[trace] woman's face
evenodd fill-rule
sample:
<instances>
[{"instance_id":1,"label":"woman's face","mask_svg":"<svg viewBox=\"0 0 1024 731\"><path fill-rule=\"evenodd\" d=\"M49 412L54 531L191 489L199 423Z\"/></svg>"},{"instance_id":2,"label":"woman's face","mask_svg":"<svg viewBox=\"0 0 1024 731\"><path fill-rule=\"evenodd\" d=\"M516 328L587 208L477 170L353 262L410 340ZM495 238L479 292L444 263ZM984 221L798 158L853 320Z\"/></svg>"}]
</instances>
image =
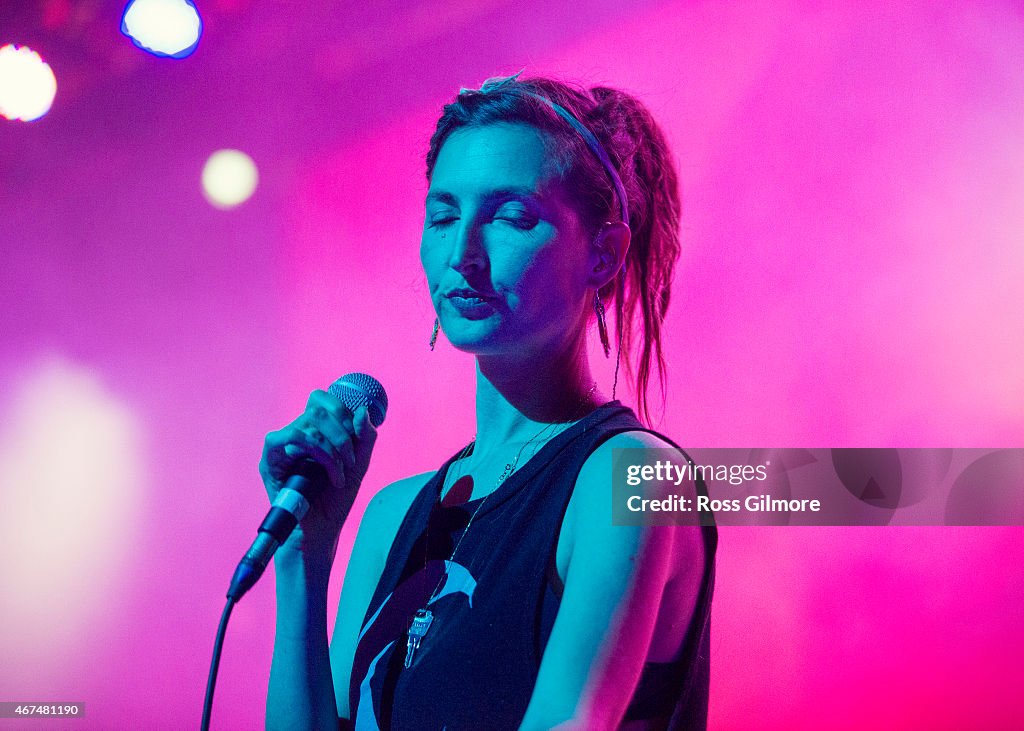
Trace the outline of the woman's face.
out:
<instances>
[{"instance_id":1,"label":"woman's face","mask_svg":"<svg viewBox=\"0 0 1024 731\"><path fill-rule=\"evenodd\" d=\"M436 160L426 201L421 257L431 296L446 336L456 348L477 354L513 353L524 357L564 347L585 324L589 268L593 269L591 246L577 215L547 157L541 135L534 127L520 123L498 123L482 127L458 129L446 139Z\"/></svg>"}]
</instances>

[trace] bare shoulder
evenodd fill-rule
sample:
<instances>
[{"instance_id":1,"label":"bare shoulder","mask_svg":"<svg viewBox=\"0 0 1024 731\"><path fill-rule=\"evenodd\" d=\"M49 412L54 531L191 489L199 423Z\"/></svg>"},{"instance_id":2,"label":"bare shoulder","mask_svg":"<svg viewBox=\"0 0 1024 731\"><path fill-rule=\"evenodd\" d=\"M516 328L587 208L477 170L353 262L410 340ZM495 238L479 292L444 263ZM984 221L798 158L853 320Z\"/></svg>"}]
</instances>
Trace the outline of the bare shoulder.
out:
<instances>
[{"instance_id":1,"label":"bare shoulder","mask_svg":"<svg viewBox=\"0 0 1024 731\"><path fill-rule=\"evenodd\" d=\"M630 460L647 459L643 451L649 449L673 449L671 444L652 433L640 431L630 431L613 435L594 449L584 462L577 477L562 528L577 540L604 542L609 539L618 544L622 550L635 550L645 534L641 526L614 526L612 519L613 497L613 469L617 469L616 462L624 457ZM647 490L658 490L660 486L650 485ZM619 450L637 450L624 453Z\"/></svg>"},{"instance_id":2,"label":"bare shoulder","mask_svg":"<svg viewBox=\"0 0 1024 731\"><path fill-rule=\"evenodd\" d=\"M395 481L378 490L369 501L360 524L360 532L368 531L383 544L386 553L413 501L434 474L432 470Z\"/></svg>"},{"instance_id":3,"label":"bare shoulder","mask_svg":"<svg viewBox=\"0 0 1024 731\"><path fill-rule=\"evenodd\" d=\"M372 505L375 510L390 512L400 508L402 513L408 508L412 501L434 474L432 470L397 480L386 485L377 491L371 499L368 508Z\"/></svg>"},{"instance_id":4,"label":"bare shoulder","mask_svg":"<svg viewBox=\"0 0 1024 731\"><path fill-rule=\"evenodd\" d=\"M426 472L395 481L378 490L370 499L362 515L345 576L359 574L375 585L382 571L392 544L401 524L413 501L434 473Z\"/></svg>"},{"instance_id":5,"label":"bare shoulder","mask_svg":"<svg viewBox=\"0 0 1024 731\"><path fill-rule=\"evenodd\" d=\"M643 431L629 431L616 434L601 443L588 457L582 466L577 479L570 506L575 502L578 507L593 515L595 510L600 514L611 513L613 467L623 467L615 464L616 460L625 459L630 462L653 462L664 458L661 452L646 453L646 450L671 450L679 461L684 458L672 444L655 434ZM669 480L650 480L645 482L645 490L650 492L652 497L669 486L680 487ZM632 450L625 453L619 450Z\"/></svg>"},{"instance_id":6,"label":"bare shoulder","mask_svg":"<svg viewBox=\"0 0 1024 731\"><path fill-rule=\"evenodd\" d=\"M623 432L613 435L598 446L590 456L584 466L596 458L599 460L604 459L610 459L614 449L665 449L674 450L675 448L672 444L658 435L650 432L640 430Z\"/></svg>"},{"instance_id":7,"label":"bare shoulder","mask_svg":"<svg viewBox=\"0 0 1024 731\"><path fill-rule=\"evenodd\" d=\"M586 459L577 478L563 527L573 544L587 543L604 545L635 555L646 548L656 550L659 543L671 558L667 579L672 580L684 575L690 584L693 566L700 566L703 552L703 540L698 526L634 526L614 525L612 517L615 494L613 487L613 467L616 474L625 467L615 464L617 460L647 464L665 460L671 454L671 461L679 463L686 458L672 444L655 434L643 431L630 431L614 435L598 446ZM690 480L680 481L662 474L666 479L646 480L640 488L645 497L658 498L671 494L695 495L697 486Z\"/></svg>"}]
</instances>

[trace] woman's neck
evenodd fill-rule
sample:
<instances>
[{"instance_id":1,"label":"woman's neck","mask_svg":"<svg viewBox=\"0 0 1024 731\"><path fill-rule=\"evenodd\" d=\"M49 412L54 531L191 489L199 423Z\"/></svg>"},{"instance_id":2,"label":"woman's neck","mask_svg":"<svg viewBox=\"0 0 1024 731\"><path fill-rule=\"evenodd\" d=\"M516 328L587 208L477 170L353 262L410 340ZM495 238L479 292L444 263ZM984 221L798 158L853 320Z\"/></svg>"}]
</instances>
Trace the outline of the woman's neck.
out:
<instances>
[{"instance_id":1,"label":"woman's neck","mask_svg":"<svg viewBox=\"0 0 1024 731\"><path fill-rule=\"evenodd\" d=\"M534 438L549 425L574 421L581 418L604 399L594 386L587 359L584 338L577 338L573 345L560 352L520 358L501 356L480 356L477 360L476 416L477 432L474 456L484 456L499 452L508 445L524 443Z\"/></svg>"}]
</instances>

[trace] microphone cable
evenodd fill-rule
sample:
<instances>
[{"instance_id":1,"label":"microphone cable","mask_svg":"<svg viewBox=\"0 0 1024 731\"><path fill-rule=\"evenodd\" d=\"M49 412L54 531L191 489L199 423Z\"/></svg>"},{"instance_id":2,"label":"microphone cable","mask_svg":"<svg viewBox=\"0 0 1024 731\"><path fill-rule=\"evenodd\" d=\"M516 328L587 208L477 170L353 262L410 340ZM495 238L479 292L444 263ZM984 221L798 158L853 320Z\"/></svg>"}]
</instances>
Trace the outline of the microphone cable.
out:
<instances>
[{"instance_id":1,"label":"microphone cable","mask_svg":"<svg viewBox=\"0 0 1024 731\"><path fill-rule=\"evenodd\" d=\"M201 731L209 731L209 727L214 693L221 653L227 626L231 612L236 602L234 598L228 596L220 621L216 636L206 690L201 726Z\"/></svg>"}]
</instances>

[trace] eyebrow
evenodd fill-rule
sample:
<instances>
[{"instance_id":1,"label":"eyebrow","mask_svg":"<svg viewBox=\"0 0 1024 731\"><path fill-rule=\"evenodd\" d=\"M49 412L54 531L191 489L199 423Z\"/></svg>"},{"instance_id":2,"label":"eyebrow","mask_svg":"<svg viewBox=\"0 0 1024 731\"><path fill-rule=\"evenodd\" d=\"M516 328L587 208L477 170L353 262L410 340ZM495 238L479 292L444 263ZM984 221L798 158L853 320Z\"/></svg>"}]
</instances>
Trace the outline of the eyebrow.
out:
<instances>
[{"instance_id":1,"label":"eyebrow","mask_svg":"<svg viewBox=\"0 0 1024 731\"><path fill-rule=\"evenodd\" d=\"M541 196L532 188L521 186L516 186L512 187L502 188L489 191L485 196L486 199L521 199L540 200ZM452 205L457 205L458 199L454 194L446 191L430 191L426 198L426 203L435 202Z\"/></svg>"}]
</instances>

